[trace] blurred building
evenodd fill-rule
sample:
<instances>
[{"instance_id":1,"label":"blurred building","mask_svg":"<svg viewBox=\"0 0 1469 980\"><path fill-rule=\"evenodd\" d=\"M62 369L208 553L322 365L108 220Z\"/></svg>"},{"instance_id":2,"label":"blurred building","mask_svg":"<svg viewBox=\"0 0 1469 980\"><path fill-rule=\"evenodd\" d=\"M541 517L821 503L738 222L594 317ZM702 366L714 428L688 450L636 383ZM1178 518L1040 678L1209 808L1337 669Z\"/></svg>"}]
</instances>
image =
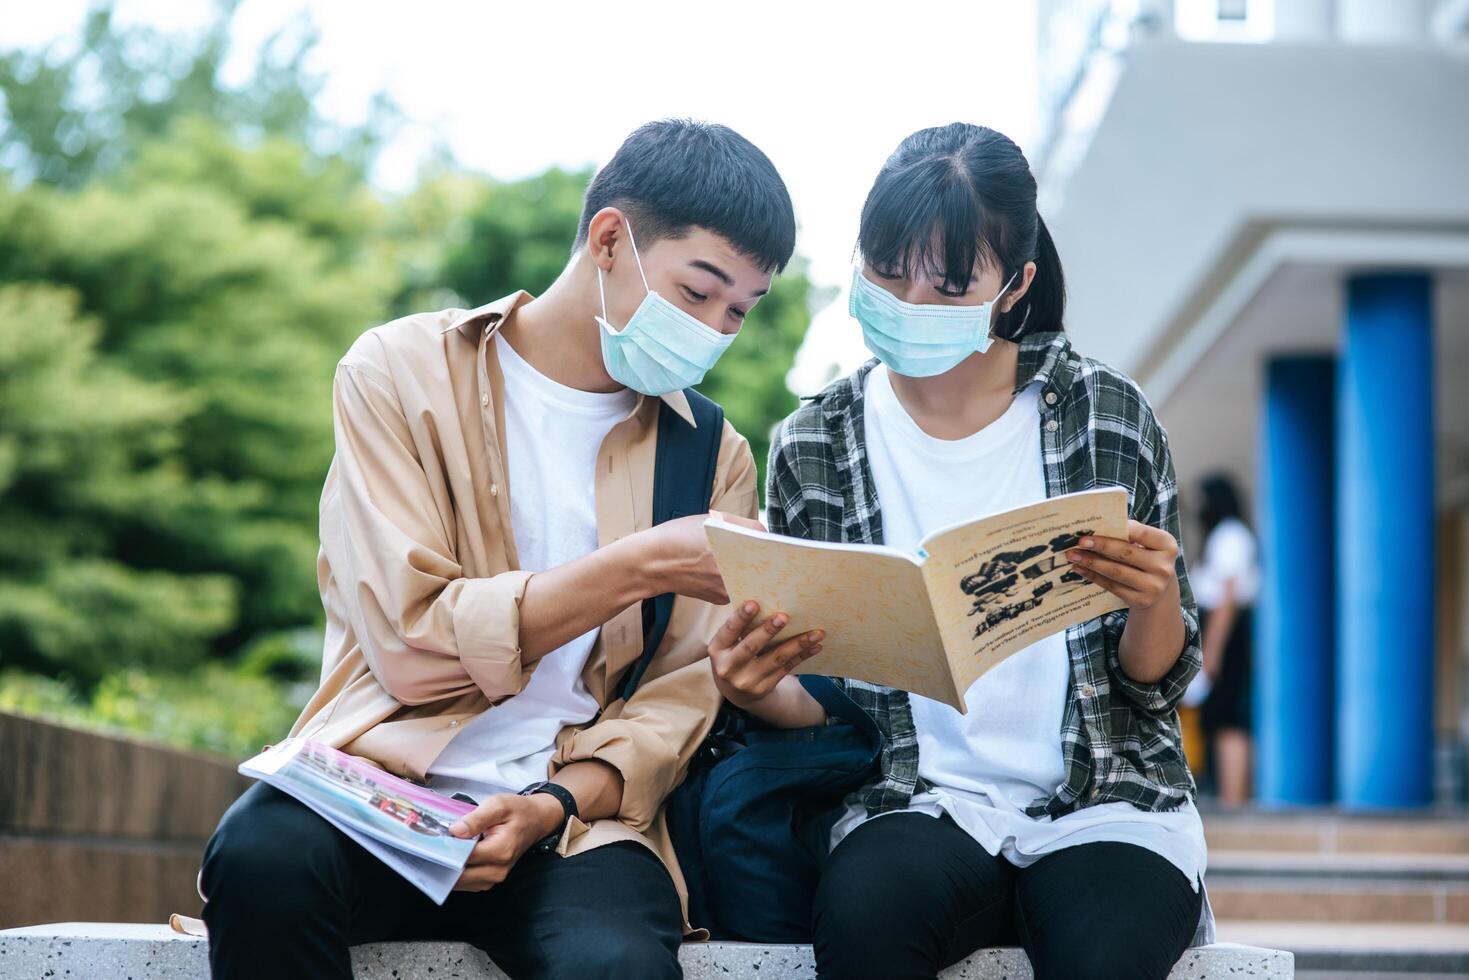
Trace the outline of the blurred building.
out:
<instances>
[{"instance_id":1,"label":"blurred building","mask_svg":"<svg viewBox=\"0 0 1469 980\"><path fill-rule=\"evenodd\" d=\"M1266 804L1336 803L1348 808L1412 807L1464 799L1469 710L1466 629L1469 484L1469 0L1038 0L1038 40L1045 136L1035 152L1045 214L1066 264L1071 294L1067 325L1081 349L1118 366L1141 382L1169 432L1186 497L1202 471L1223 467L1249 488L1268 580L1256 616L1256 794Z\"/></svg>"}]
</instances>

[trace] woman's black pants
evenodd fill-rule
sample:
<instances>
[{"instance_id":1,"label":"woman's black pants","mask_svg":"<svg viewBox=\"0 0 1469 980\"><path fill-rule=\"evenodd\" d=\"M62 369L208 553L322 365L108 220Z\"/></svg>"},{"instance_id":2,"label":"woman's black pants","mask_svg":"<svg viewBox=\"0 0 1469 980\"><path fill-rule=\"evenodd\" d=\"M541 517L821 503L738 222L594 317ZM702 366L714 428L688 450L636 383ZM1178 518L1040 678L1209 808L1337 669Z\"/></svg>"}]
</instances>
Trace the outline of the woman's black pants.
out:
<instances>
[{"instance_id":1,"label":"woman's black pants","mask_svg":"<svg viewBox=\"0 0 1469 980\"><path fill-rule=\"evenodd\" d=\"M939 970L984 946L1023 945L1039 980L1164 978L1188 946L1198 923L1203 896L1175 866L1147 849L1122 843L1089 843L1059 850L1022 869L988 853L947 815L937 818L922 813L899 813L868 820L845 837L830 855L819 884L814 912L815 948L819 977L834 980L933 978Z\"/></svg>"}]
</instances>

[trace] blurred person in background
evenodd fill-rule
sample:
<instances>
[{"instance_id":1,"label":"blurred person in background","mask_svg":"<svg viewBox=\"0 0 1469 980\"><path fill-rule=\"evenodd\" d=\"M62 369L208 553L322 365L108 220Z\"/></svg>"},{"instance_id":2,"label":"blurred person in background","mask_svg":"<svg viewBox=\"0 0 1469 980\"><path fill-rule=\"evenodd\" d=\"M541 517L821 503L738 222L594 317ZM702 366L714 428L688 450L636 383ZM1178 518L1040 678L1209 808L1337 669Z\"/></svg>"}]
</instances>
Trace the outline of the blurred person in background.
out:
<instances>
[{"instance_id":1,"label":"blurred person in background","mask_svg":"<svg viewBox=\"0 0 1469 980\"><path fill-rule=\"evenodd\" d=\"M1192 569L1194 593L1199 607L1204 663L1193 699L1202 699L1201 726L1210 750L1210 770L1221 803L1235 807L1249 800L1252 778L1251 700L1252 696L1252 610L1259 591L1260 577L1256 537L1243 519L1239 493L1232 478L1221 471L1206 475L1199 483L1200 515L1204 544L1201 561Z\"/></svg>"}]
</instances>

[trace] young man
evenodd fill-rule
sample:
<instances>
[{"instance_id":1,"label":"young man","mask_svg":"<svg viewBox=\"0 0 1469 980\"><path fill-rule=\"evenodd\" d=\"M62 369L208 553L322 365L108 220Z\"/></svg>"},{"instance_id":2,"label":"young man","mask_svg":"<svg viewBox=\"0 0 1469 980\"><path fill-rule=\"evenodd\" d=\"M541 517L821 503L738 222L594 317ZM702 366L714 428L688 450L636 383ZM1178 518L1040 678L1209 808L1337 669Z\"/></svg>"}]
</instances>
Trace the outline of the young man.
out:
<instances>
[{"instance_id":1,"label":"young man","mask_svg":"<svg viewBox=\"0 0 1469 980\"><path fill-rule=\"evenodd\" d=\"M660 402L694 425L684 387L699 382L793 253L795 225L787 190L765 154L725 126L664 120L633 132L589 187L572 256L558 280L538 298L521 292L481 307L413 315L367 331L341 360L334 384L336 454L322 494L319 579L327 621L322 684L289 734L324 742L446 793L465 792L479 803L455 833L480 839L454 892L440 907L294 798L255 784L228 811L206 849L200 880L214 977L350 977L350 944L432 937L472 941L513 976L678 977L677 949L687 926L682 883L662 821L662 806L710 725L720 701L705 654L726 597L698 516L649 526ZM724 425L710 508L748 520L756 515L756 472L746 440ZM631 699L617 699L618 684L643 647L641 599L677 593L665 640Z\"/></svg>"}]
</instances>

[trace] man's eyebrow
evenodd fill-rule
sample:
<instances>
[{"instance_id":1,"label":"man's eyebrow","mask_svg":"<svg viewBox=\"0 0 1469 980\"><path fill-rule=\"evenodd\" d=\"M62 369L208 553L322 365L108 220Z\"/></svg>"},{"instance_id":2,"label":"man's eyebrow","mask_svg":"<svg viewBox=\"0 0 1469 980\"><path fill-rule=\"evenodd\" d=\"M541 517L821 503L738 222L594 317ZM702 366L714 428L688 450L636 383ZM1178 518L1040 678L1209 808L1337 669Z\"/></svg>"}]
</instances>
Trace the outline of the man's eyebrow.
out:
<instances>
[{"instance_id":1,"label":"man's eyebrow","mask_svg":"<svg viewBox=\"0 0 1469 980\"><path fill-rule=\"evenodd\" d=\"M690 266L710 273L717 277L725 286L734 286L734 279L722 269L712 263L702 259L696 259L689 262ZM758 298L768 293L768 288L756 291L752 294L752 298Z\"/></svg>"},{"instance_id":2,"label":"man's eyebrow","mask_svg":"<svg viewBox=\"0 0 1469 980\"><path fill-rule=\"evenodd\" d=\"M696 259L689 262L690 266L710 273L714 275L726 286L734 286L734 280L730 275L720 268L712 263L702 259Z\"/></svg>"}]
</instances>

